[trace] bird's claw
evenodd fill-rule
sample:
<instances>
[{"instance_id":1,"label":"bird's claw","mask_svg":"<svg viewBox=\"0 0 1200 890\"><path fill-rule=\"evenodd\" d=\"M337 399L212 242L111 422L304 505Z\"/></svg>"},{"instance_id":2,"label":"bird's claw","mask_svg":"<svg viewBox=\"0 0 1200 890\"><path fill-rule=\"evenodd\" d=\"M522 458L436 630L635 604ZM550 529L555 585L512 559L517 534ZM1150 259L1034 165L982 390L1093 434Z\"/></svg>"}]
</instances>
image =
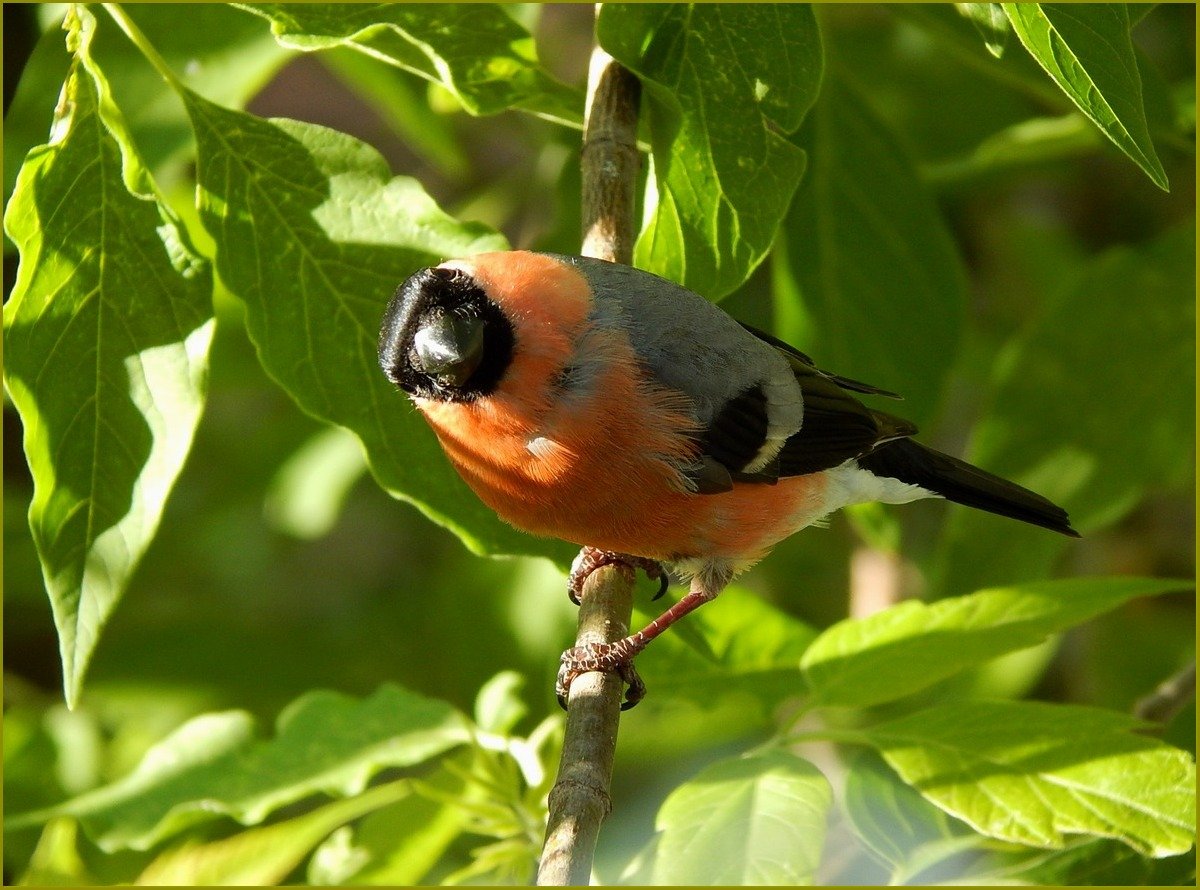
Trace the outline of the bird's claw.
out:
<instances>
[{"instance_id":1,"label":"bird's claw","mask_svg":"<svg viewBox=\"0 0 1200 890\"><path fill-rule=\"evenodd\" d=\"M568 704L569 690L575 679L582 674L594 671L617 673L628 687L620 710L627 710L633 707L645 696L646 687L633 665L633 658L639 650L629 644L629 637L614 643L591 643L569 649L563 652L555 686L556 697L560 706L566 711Z\"/></svg>"},{"instance_id":2,"label":"bird's claw","mask_svg":"<svg viewBox=\"0 0 1200 890\"><path fill-rule=\"evenodd\" d=\"M652 599L656 600L664 595L669 585L669 577L661 563L652 559L614 552L591 547L583 547L574 561L568 579L568 596L575 605L580 605L584 585L588 577L596 570L606 565L620 565L635 569L641 568L650 579L660 581L659 589Z\"/></svg>"}]
</instances>

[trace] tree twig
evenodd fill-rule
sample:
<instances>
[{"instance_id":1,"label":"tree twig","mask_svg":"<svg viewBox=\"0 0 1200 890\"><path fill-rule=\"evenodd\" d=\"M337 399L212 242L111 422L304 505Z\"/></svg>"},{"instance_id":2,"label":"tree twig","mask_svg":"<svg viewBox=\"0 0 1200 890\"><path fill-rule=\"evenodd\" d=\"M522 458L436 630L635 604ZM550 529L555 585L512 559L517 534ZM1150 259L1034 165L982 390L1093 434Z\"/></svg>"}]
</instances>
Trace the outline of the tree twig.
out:
<instances>
[{"instance_id":1,"label":"tree twig","mask_svg":"<svg viewBox=\"0 0 1200 890\"><path fill-rule=\"evenodd\" d=\"M1133 709L1136 717L1161 724L1166 724L1184 707L1194 699L1196 687L1196 665L1194 661L1180 671L1161 683L1157 688L1136 702Z\"/></svg>"},{"instance_id":2,"label":"tree twig","mask_svg":"<svg viewBox=\"0 0 1200 890\"><path fill-rule=\"evenodd\" d=\"M580 675L571 685L566 730L557 780L549 796L549 821L537 878L538 885L588 885L599 826L612 808L609 793L619 722L622 682L616 674L592 672ZM632 259L635 195L639 158L635 141L640 85L636 77L597 47L591 59L582 159L582 191L583 255L629 264ZM576 646L617 640L629 633L635 573L623 566L607 566L592 573L586 581L581 602Z\"/></svg>"}]
</instances>

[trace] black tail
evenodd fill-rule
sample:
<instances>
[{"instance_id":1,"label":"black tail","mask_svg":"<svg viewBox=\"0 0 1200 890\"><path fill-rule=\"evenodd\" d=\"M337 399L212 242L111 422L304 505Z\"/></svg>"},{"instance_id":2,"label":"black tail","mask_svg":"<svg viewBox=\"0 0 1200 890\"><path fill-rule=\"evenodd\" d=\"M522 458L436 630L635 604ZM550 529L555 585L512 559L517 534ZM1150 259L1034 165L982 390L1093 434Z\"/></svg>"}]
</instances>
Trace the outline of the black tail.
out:
<instances>
[{"instance_id":1,"label":"black tail","mask_svg":"<svg viewBox=\"0 0 1200 890\"><path fill-rule=\"evenodd\" d=\"M1045 498L1016 484L977 468L966 462L934 450L909 439L900 439L885 444L868 454L858 458L859 466L879 476L889 477L927 489L954 502L1029 523L1073 537L1080 536L1071 526L1067 512Z\"/></svg>"}]
</instances>

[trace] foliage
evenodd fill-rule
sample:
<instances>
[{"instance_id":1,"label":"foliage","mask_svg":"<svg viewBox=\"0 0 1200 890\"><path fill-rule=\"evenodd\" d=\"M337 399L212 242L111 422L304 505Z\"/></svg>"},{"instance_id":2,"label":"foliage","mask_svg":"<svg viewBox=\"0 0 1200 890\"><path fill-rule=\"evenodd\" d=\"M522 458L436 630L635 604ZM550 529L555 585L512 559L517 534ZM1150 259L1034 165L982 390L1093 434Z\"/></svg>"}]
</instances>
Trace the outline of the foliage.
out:
<instances>
[{"instance_id":1,"label":"foliage","mask_svg":"<svg viewBox=\"0 0 1200 890\"><path fill-rule=\"evenodd\" d=\"M574 619L561 587L569 547L514 532L483 507L450 469L428 429L376 369L374 343L383 306L399 279L440 258L508 246L575 251L585 48L595 39L641 78L646 179L637 263L675 278L804 349L829 369L903 392L924 438L1062 502L1086 537L1080 543L957 507L862 508L787 542L751 576L655 643L638 661L651 695L623 719L613 801L595 868L604 883L1021 882L1059 885L1194 882L1194 706L1163 727L1129 716L1135 700L1194 658L1194 211L1194 8L1034 4L863 6L604 4L593 22L591 7L254 5L140 6L68 6L63 31L47 16L5 117L7 263L20 261L5 308L6 432L23 434L26 460L5 459L6 878L32 883L528 883L539 851L562 727L549 684ZM890 560L909 602L846 620L863 555ZM45 656L56 628L62 674Z\"/></svg>"}]
</instances>

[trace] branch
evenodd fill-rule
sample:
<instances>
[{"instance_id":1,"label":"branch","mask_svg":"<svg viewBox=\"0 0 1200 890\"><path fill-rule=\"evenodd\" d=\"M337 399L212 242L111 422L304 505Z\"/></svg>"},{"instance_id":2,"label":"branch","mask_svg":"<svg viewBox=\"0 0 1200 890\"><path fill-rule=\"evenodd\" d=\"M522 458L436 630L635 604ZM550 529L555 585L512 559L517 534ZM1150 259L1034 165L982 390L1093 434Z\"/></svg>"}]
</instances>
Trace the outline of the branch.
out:
<instances>
[{"instance_id":1,"label":"branch","mask_svg":"<svg viewBox=\"0 0 1200 890\"><path fill-rule=\"evenodd\" d=\"M1180 671L1163 682L1153 691L1136 702L1134 706L1134 715L1142 719L1158 723L1166 724L1184 707L1194 699L1196 687L1196 665L1194 661Z\"/></svg>"},{"instance_id":2,"label":"branch","mask_svg":"<svg viewBox=\"0 0 1200 890\"><path fill-rule=\"evenodd\" d=\"M571 685L566 730L557 781L549 796L549 819L537 881L537 885L588 885L600 825L611 809L610 786L615 753L623 683L616 674L591 672L580 676ZM640 82L597 46L591 58L582 158L582 191L583 255L629 264L632 258L635 194L639 157L635 146ZM615 641L629 633L635 573L623 566L607 566L592 573L585 583L580 609L576 645Z\"/></svg>"}]
</instances>

